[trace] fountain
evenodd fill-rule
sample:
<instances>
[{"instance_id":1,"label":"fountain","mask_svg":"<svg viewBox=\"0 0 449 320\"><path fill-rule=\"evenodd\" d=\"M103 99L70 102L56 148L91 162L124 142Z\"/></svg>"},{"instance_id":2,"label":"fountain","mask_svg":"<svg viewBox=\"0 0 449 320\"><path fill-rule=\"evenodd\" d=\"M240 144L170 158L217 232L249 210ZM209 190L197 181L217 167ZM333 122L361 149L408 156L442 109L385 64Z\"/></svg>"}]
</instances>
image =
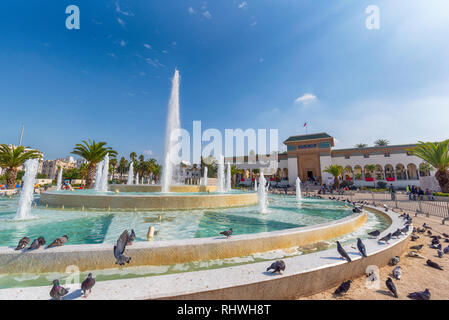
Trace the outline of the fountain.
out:
<instances>
[{"instance_id":1,"label":"fountain","mask_svg":"<svg viewBox=\"0 0 449 320\"><path fill-rule=\"evenodd\" d=\"M258 191L257 180L256 178L254 181L254 191Z\"/></svg>"},{"instance_id":2,"label":"fountain","mask_svg":"<svg viewBox=\"0 0 449 320\"><path fill-rule=\"evenodd\" d=\"M128 173L127 185L132 185L133 183L134 174L133 171L133 162L131 162L130 167Z\"/></svg>"},{"instance_id":3,"label":"fountain","mask_svg":"<svg viewBox=\"0 0 449 320\"><path fill-rule=\"evenodd\" d=\"M266 190L265 186L266 182L263 172L261 170L260 174L259 183L258 198L259 212L262 213L266 213L267 211L267 197Z\"/></svg>"},{"instance_id":4,"label":"fountain","mask_svg":"<svg viewBox=\"0 0 449 320\"><path fill-rule=\"evenodd\" d=\"M298 202L301 201L302 197L301 192L301 187L300 185L301 181L299 177L297 177L296 182L296 199Z\"/></svg>"},{"instance_id":5,"label":"fountain","mask_svg":"<svg viewBox=\"0 0 449 320\"><path fill-rule=\"evenodd\" d=\"M172 82L172 89L169 102L169 108L167 118L165 139L164 158L165 162L164 162L162 178L161 184L162 186L162 192L166 193L170 191L169 188L172 183L173 185L173 172L178 164L174 164L171 158L170 154L174 152L175 146L175 142L171 140L171 134L176 130L180 128L179 98L179 71L175 70L174 76Z\"/></svg>"},{"instance_id":6,"label":"fountain","mask_svg":"<svg viewBox=\"0 0 449 320\"><path fill-rule=\"evenodd\" d=\"M23 184L20 196L18 208L16 214L14 218L16 220L22 220L27 219L32 217L29 213L31 208L31 204L33 200L34 187L35 183L35 179L37 172L39 163L39 159L30 159L25 162L25 174L23 178Z\"/></svg>"},{"instance_id":7,"label":"fountain","mask_svg":"<svg viewBox=\"0 0 449 320\"><path fill-rule=\"evenodd\" d=\"M140 174L136 173L135 184L138 185L139 185L139 175Z\"/></svg>"},{"instance_id":8,"label":"fountain","mask_svg":"<svg viewBox=\"0 0 449 320\"><path fill-rule=\"evenodd\" d=\"M204 171L203 184L205 186L207 186L208 182L208 167L204 167Z\"/></svg>"},{"instance_id":9,"label":"fountain","mask_svg":"<svg viewBox=\"0 0 449 320\"><path fill-rule=\"evenodd\" d=\"M62 178L63 168L61 167L58 173L57 181L56 190L59 191L61 190L62 186Z\"/></svg>"},{"instance_id":10,"label":"fountain","mask_svg":"<svg viewBox=\"0 0 449 320\"><path fill-rule=\"evenodd\" d=\"M229 162L227 163L226 180L226 192L230 192L232 188L231 187L231 166Z\"/></svg>"},{"instance_id":11,"label":"fountain","mask_svg":"<svg viewBox=\"0 0 449 320\"><path fill-rule=\"evenodd\" d=\"M99 162L96 167L96 173L95 178L94 189L95 191L99 191L100 190L101 180L102 173L103 169L103 165L104 161L103 160Z\"/></svg>"},{"instance_id":12,"label":"fountain","mask_svg":"<svg viewBox=\"0 0 449 320\"><path fill-rule=\"evenodd\" d=\"M103 161L103 168L100 181L99 190L99 191L104 192L108 191L108 183L109 165L109 156L110 155L106 154Z\"/></svg>"},{"instance_id":13,"label":"fountain","mask_svg":"<svg viewBox=\"0 0 449 320\"><path fill-rule=\"evenodd\" d=\"M219 155L218 160L217 182L217 192L224 192L224 159L223 155Z\"/></svg>"}]
</instances>

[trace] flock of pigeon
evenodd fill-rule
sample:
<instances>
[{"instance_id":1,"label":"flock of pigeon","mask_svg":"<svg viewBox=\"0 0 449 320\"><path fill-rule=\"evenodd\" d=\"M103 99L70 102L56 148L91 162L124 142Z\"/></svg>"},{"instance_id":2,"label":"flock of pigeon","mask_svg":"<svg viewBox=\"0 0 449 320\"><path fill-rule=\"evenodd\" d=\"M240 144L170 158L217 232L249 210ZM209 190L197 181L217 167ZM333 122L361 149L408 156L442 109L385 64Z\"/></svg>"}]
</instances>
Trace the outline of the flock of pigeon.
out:
<instances>
[{"instance_id":1,"label":"flock of pigeon","mask_svg":"<svg viewBox=\"0 0 449 320\"><path fill-rule=\"evenodd\" d=\"M443 257L443 255L449 253L449 246L442 249L441 240L449 244L449 235L444 233L441 235L433 235L431 231L432 228L424 223L422 228L414 228L411 237L411 241L415 241L420 237L416 234L422 234L426 233L431 239L430 248L437 250L438 257ZM116 260L115 264L122 266L130 263L131 257L125 256L124 253L127 245L131 245L137 236L133 229L130 233L125 229L118 239L116 244L113 248L113 254ZM378 240L379 243L387 243L393 237L397 239L401 236L408 234L412 219L408 214L402 214L398 217L404 220L404 226ZM49 295L55 299L60 300L64 296L68 294L69 290L61 286L58 279L55 279ZM440 270L444 270L441 266L417 253L425 246L423 244L409 247L414 251L409 251L409 256L423 258L427 259L426 264L430 267ZM82 282L81 287L83 293L83 297L87 297L87 292L91 293L91 290L95 284L95 279L90 272L86 279ZM353 206L353 212L358 213L362 212L364 206L369 204L363 201L351 202L349 199L343 200L336 198L329 198L332 200L340 201ZM396 280L400 280L402 276L402 271L399 265L400 259L398 256L391 258L390 265L395 267L391 274ZM277 260L270 265L265 271L282 274L286 267L284 260ZM429 300L431 295L427 288L423 291L410 293L407 297L417 300ZM352 281L348 280L340 284L340 286L335 290L334 294L338 296L346 293L349 291ZM352 262L351 258L342 246L339 241L336 241L337 249L341 259ZM386 280L386 285L393 297L398 298L397 289L391 277ZM65 235L53 241L47 248L55 247L64 245L68 240L68 236ZM33 250L37 249L45 244L45 239L42 237L35 239L27 250ZM366 247L360 238L357 238L357 248L363 258L367 257ZM20 250L26 248L30 242L29 237L24 237L19 242L16 250ZM233 233L233 229L231 228L219 233L229 239ZM371 238L376 239L381 235L379 229L368 233ZM385 211L388 211L388 207L384 205ZM316 196L318 199L322 196Z\"/></svg>"}]
</instances>

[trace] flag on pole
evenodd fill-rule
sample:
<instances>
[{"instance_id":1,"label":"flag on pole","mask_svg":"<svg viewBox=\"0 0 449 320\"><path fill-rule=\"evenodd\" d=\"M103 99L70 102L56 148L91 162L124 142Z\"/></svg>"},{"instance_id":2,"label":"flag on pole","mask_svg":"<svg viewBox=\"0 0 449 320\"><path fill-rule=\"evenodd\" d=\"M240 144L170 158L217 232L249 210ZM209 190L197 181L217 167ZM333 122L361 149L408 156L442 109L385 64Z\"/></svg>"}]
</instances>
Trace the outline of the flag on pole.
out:
<instances>
[{"instance_id":1,"label":"flag on pole","mask_svg":"<svg viewBox=\"0 0 449 320\"><path fill-rule=\"evenodd\" d=\"M307 126L307 122L305 122L304 125L305 128Z\"/></svg>"}]
</instances>

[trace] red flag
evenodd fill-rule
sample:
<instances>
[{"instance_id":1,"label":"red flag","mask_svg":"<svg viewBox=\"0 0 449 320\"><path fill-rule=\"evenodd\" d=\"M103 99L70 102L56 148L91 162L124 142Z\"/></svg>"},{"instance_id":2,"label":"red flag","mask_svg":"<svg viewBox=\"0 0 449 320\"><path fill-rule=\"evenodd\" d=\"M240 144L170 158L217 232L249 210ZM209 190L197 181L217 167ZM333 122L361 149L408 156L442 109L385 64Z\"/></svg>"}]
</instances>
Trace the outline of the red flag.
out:
<instances>
[{"instance_id":1,"label":"red flag","mask_svg":"<svg viewBox=\"0 0 449 320\"><path fill-rule=\"evenodd\" d=\"M304 127L308 126L307 125L306 121L304 124Z\"/></svg>"}]
</instances>

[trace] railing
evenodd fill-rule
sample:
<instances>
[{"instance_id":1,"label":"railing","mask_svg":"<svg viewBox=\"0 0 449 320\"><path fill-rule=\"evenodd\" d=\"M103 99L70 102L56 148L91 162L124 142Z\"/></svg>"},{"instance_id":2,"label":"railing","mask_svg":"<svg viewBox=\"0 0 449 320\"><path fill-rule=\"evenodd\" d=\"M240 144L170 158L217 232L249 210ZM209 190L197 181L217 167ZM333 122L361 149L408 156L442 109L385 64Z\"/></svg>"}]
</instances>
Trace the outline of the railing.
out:
<instances>
[{"instance_id":1,"label":"railing","mask_svg":"<svg viewBox=\"0 0 449 320\"><path fill-rule=\"evenodd\" d=\"M351 201L366 201L377 205L382 204L386 204L391 209L395 208L396 209L414 212L415 216L419 214L424 214L427 216L435 216L443 219L442 223L449 220L449 201L438 201L432 200L434 196L428 196L426 195L413 197L417 200L410 200L409 195L400 193L390 194L392 193L377 193L372 192L368 193L355 193L348 196Z\"/></svg>"}]
</instances>

